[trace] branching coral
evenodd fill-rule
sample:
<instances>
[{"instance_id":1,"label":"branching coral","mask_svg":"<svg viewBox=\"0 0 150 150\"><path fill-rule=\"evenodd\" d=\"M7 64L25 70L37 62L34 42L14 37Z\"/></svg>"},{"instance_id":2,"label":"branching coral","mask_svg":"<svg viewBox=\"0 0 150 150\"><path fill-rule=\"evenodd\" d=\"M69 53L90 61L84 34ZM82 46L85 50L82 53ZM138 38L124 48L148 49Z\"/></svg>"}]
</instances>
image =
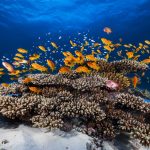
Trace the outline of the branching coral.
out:
<instances>
[{"instance_id":1,"label":"branching coral","mask_svg":"<svg viewBox=\"0 0 150 150\"><path fill-rule=\"evenodd\" d=\"M117 72L126 73L134 72L141 71L145 71L149 68L146 64L138 62L139 61L132 60L122 59L124 60L117 61L110 63L112 67L114 67Z\"/></svg>"},{"instance_id":2,"label":"branching coral","mask_svg":"<svg viewBox=\"0 0 150 150\"><path fill-rule=\"evenodd\" d=\"M72 71L71 73L61 74L59 73L54 75L50 74L29 74L30 82L24 83L23 77L19 79L19 83L11 84L8 88L0 87L0 112L2 115L12 119L17 119L26 121L36 127L42 127L51 129L56 128L64 129L65 131L69 131L73 128L84 128L85 133L91 133L92 136L105 139L113 139L117 133L121 133L123 131L130 132L132 136L140 140L143 145L149 146L150 142L149 135L150 127L148 119L147 119L150 113L150 104L144 102L142 98L126 92L126 89L131 85L126 74L128 72L144 71L149 67L136 61L124 60L116 62L111 62L109 63L104 60L100 60L96 63L101 67L101 71L93 71L89 74L79 73ZM119 85L120 90L112 88L108 81L114 82ZM35 90L30 90L32 86ZM19 94L20 95L14 95L12 94Z\"/></svg>"}]
</instances>

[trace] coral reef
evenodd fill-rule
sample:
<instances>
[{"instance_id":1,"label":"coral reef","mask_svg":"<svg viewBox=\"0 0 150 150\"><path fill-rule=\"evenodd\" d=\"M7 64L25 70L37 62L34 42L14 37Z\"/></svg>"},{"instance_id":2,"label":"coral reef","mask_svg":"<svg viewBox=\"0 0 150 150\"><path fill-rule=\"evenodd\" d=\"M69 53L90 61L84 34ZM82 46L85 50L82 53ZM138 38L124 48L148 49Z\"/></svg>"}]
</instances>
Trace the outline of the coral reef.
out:
<instances>
[{"instance_id":1,"label":"coral reef","mask_svg":"<svg viewBox=\"0 0 150 150\"><path fill-rule=\"evenodd\" d=\"M50 74L28 74L27 77L31 79L29 83L24 83L23 77L18 80L19 83L14 83L7 87L0 87L0 113L8 118L21 120L29 123L36 127L40 127L52 129L53 128L59 128L65 131L69 131L73 128L80 128L86 133L97 138L112 140L117 134L125 131L131 133L132 136L140 140L141 143L146 146L150 146L150 126L149 122L150 108L150 103L145 103L143 98L130 94L127 90L130 86L130 81L126 75L126 74L131 72L146 71L149 67L136 61L126 60L111 62L110 63L99 59L98 64L101 68L101 70L97 72L93 70L90 74L80 73L74 72L62 74L58 73L54 75ZM115 84L120 88L114 88L110 86L110 81Z\"/></svg>"}]
</instances>

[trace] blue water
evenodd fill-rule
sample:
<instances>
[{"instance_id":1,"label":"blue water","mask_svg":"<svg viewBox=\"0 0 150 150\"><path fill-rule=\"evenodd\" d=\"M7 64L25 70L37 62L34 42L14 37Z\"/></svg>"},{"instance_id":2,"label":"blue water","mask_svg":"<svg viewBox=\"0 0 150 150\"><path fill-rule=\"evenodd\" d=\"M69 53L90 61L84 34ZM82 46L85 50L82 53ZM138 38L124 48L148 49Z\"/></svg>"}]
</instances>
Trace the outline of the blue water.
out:
<instances>
[{"instance_id":1,"label":"blue water","mask_svg":"<svg viewBox=\"0 0 150 150\"><path fill-rule=\"evenodd\" d=\"M53 41L57 42L60 35L64 38L63 42L67 41L72 38L77 36L77 33L81 32L83 34L88 33L88 36L93 38L104 37L110 38L111 40L116 41L121 37L125 43L130 43L137 44L140 42L144 42L145 39L150 40L150 0L85 0L23 0L0 0L0 60L4 56L8 57L12 57L13 54L15 54L18 47L22 47L30 50L34 44L38 42L43 44L50 38L46 34L50 32L52 36ZM150 89L150 85L147 81L146 77L150 76L149 72L143 79L142 87L145 88L145 87ZM113 31L112 35L107 35L103 32L103 28L107 26L111 27ZM77 38L83 38L82 36ZM59 44L62 45L61 41Z\"/></svg>"}]
</instances>

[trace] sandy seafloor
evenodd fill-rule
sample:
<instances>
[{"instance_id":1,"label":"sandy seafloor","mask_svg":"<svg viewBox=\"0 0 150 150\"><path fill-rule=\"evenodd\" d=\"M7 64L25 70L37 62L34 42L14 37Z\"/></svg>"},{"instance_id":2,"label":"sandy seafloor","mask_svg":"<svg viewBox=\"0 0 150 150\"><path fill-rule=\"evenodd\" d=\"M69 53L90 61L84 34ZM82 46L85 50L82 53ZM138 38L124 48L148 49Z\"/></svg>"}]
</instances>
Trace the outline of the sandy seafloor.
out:
<instances>
[{"instance_id":1,"label":"sandy seafloor","mask_svg":"<svg viewBox=\"0 0 150 150\"><path fill-rule=\"evenodd\" d=\"M120 135L114 142L112 142L104 141L103 146L103 148L91 149L87 149L87 143L90 144L92 143L92 138L82 133L72 130L73 131L67 133L59 130L57 130L49 132L48 133L46 129L43 129L33 128L26 125L21 124L21 125L15 124L11 124L11 123L6 121L4 121L3 117L0 121L0 150L149 150L149 148L146 148L142 146L134 140L129 140L125 135L124 137Z\"/></svg>"}]
</instances>

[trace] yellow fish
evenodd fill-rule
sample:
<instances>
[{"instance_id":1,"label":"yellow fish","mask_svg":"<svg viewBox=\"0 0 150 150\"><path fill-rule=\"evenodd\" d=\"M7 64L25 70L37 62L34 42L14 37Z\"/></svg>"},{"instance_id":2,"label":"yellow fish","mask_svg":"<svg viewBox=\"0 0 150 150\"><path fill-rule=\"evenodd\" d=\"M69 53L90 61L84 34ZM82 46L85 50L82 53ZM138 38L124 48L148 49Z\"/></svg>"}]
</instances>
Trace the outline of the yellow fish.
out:
<instances>
[{"instance_id":1,"label":"yellow fish","mask_svg":"<svg viewBox=\"0 0 150 150\"><path fill-rule=\"evenodd\" d=\"M23 69L22 72L24 73L30 71L27 69Z\"/></svg>"},{"instance_id":2,"label":"yellow fish","mask_svg":"<svg viewBox=\"0 0 150 150\"><path fill-rule=\"evenodd\" d=\"M47 59L47 63L49 67L50 67L53 72L55 68L55 66L54 62L52 62L52 61Z\"/></svg>"},{"instance_id":3,"label":"yellow fish","mask_svg":"<svg viewBox=\"0 0 150 150\"><path fill-rule=\"evenodd\" d=\"M58 49L58 47L56 43L52 42L51 41L51 45L55 48Z\"/></svg>"},{"instance_id":4,"label":"yellow fish","mask_svg":"<svg viewBox=\"0 0 150 150\"><path fill-rule=\"evenodd\" d=\"M108 34L112 33L112 32L111 28L107 27L106 27L102 30Z\"/></svg>"},{"instance_id":5,"label":"yellow fish","mask_svg":"<svg viewBox=\"0 0 150 150\"><path fill-rule=\"evenodd\" d=\"M139 47L141 47L142 49L143 45L142 43L141 43L139 43Z\"/></svg>"},{"instance_id":6,"label":"yellow fish","mask_svg":"<svg viewBox=\"0 0 150 150\"><path fill-rule=\"evenodd\" d=\"M3 71L5 69L1 68L0 67L0 71Z\"/></svg>"},{"instance_id":7,"label":"yellow fish","mask_svg":"<svg viewBox=\"0 0 150 150\"><path fill-rule=\"evenodd\" d=\"M83 64L84 62L84 56L77 56L79 57L75 58L75 63L79 64Z\"/></svg>"},{"instance_id":8,"label":"yellow fish","mask_svg":"<svg viewBox=\"0 0 150 150\"><path fill-rule=\"evenodd\" d=\"M25 58L24 57L22 54L18 53L14 56L16 56L21 58Z\"/></svg>"},{"instance_id":9,"label":"yellow fish","mask_svg":"<svg viewBox=\"0 0 150 150\"><path fill-rule=\"evenodd\" d=\"M87 41L85 41L84 46L88 46L89 44L89 42Z\"/></svg>"},{"instance_id":10,"label":"yellow fish","mask_svg":"<svg viewBox=\"0 0 150 150\"><path fill-rule=\"evenodd\" d=\"M109 40L105 38L101 38L102 43L106 45L108 45L112 44L112 41Z\"/></svg>"},{"instance_id":11,"label":"yellow fish","mask_svg":"<svg viewBox=\"0 0 150 150\"><path fill-rule=\"evenodd\" d=\"M2 65L10 72L14 72L14 69L12 65L6 62L2 62Z\"/></svg>"},{"instance_id":12,"label":"yellow fish","mask_svg":"<svg viewBox=\"0 0 150 150\"><path fill-rule=\"evenodd\" d=\"M101 44L97 43L93 43L95 44L92 46L97 47Z\"/></svg>"},{"instance_id":13,"label":"yellow fish","mask_svg":"<svg viewBox=\"0 0 150 150\"><path fill-rule=\"evenodd\" d=\"M39 71L44 72L48 71L49 70L45 67L37 63L32 63L31 66L35 69Z\"/></svg>"},{"instance_id":14,"label":"yellow fish","mask_svg":"<svg viewBox=\"0 0 150 150\"><path fill-rule=\"evenodd\" d=\"M135 51L136 53L142 49L139 47L135 49Z\"/></svg>"},{"instance_id":15,"label":"yellow fish","mask_svg":"<svg viewBox=\"0 0 150 150\"><path fill-rule=\"evenodd\" d=\"M124 43L124 47L129 48L132 46L125 44Z\"/></svg>"},{"instance_id":16,"label":"yellow fish","mask_svg":"<svg viewBox=\"0 0 150 150\"><path fill-rule=\"evenodd\" d=\"M82 46L80 50L81 51L85 50L84 49L84 46Z\"/></svg>"},{"instance_id":17,"label":"yellow fish","mask_svg":"<svg viewBox=\"0 0 150 150\"><path fill-rule=\"evenodd\" d=\"M21 64L29 64L30 61L26 60L19 60L18 62Z\"/></svg>"},{"instance_id":18,"label":"yellow fish","mask_svg":"<svg viewBox=\"0 0 150 150\"><path fill-rule=\"evenodd\" d=\"M1 83L2 86L5 87L9 87L9 84L5 83Z\"/></svg>"},{"instance_id":19,"label":"yellow fish","mask_svg":"<svg viewBox=\"0 0 150 150\"><path fill-rule=\"evenodd\" d=\"M26 84L31 82L32 80L33 82L33 79L28 77L27 76L24 80L23 78L23 83L25 83Z\"/></svg>"},{"instance_id":20,"label":"yellow fish","mask_svg":"<svg viewBox=\"0 0 150 150\"><path fill-rule=\"evenodd\" d=\"M68 73L72 72L70 71L72 70L68 67L62 67L59 69L59 73L63 74Z\"/></svg>"},{"instance_id":21,"label":"yellow fish","mask_svg":"<svg viewBox=\"0 0 150 150\"><path fill-rule=\"evenodd\" d=\"M86 55L86 59L90 61L96 61L99 60L95 57L93 56L95 55Z\"/></svg>"},{"instance_id":22,"label":"yellow fish","mask_svg":"<svg viewBox=\"0 0 150 150\"><path fill-rule=\"evenodd\" d=\"M14 72L9 73L9 75L14 76L16 76L20 74L21 72L18 70L14 70Z\"/></svg>"},{"instance_id":23,"label":"yellow fish","mask_svg":"<svg viewBox=\"0 0 150 150\"><path fill-rule=\"evenodd\" d=\"M109 51L113 51L114 49L113 50L110 46L106 45L105 44L104 49L105 49Z\"/></svg>"},{"instance_id":24,"label":"yellow fish","mask_svg":"<svg viewBox=\"0 0 150 150\"><path fill-rule=\"evenodd\" d=\"M75 54L79 57L75 58L75 62L79 64L83 64L84 62L84 58L83 54L79 51L75 51Z\"/></svg>"},{"instance_id":25,"label":"yellow fish","mask_svg":"<svg viewBox=\"0 0 150 150\"><path fill-rule=\"evenodd\" d=\"M93 49L91 54L93 54L91 55L97 54Z\"/></svg>"},{"instance_id":26,"label":"yellow fish","mask_svg":"<svg viewBox=\"0 0 150 150\"><path fill-rule=\"evenodd\" d=\"M5 73L1 71L0 70L0 75L4 75Z\"/></svg>"},{"instance_id":27,"label":"yellow fish","mask_svg":"<svg viewBox=\"0 0 150 150\"><path fill-rule=\"evenodd\" d=\"M142 78L145 74L145 72L144 72L141 74Z\"/></svg>"},{"instance_id":28,"label":"yellow fish","mask_svg":"<svg viewBox=\"0 0 150 150\"><path fill-rule=\"evenodd\" d=\"M64 61L65 65L71 67L73 67L75 64L76 59L72 56L69 56L65 58Z\"/></svg>"},{"instance_id":29,"label":"yellow fish","mask_svg":"<svg viewBox=\"0 0 150 150\"><path fill-rule=\"evenodd\" d=\"M150 63L150 57L149 59L145 59L142 61L141 62L148 64Z\"/></svg>"},{"instance_id":30,"label":"yellow fish","mask_svg":"<svg viewBox=\"0 0 150 150\"><path fill-rule=\"evenodd\" d=\"M70 56L74 56L68 51L64 52L62 52L65 57Z\"/></svg>"},{"instance_id":31,"label":"yellow fish","mask_svg":"<svg viewBox=\"0 0 150 150\"><path fill-rule=\"evenodd\" d=\"M87 62L87 65L91 68L95 70L99 71L100 67L97 63L96 65L96 62Z\"/></svg>"},{"instance_id":32,"label":"yellow fish","mask_svg":"<svg viewBox=\"0 0 150 150\"><path fill-rule=\"evenodd\" d=\"M105 59L108 60L109 58L109 54L106 54Z\"/></svg>"},{"instance_id":33,"label":"yellow fish","mask_svg":"<svg viewBox=\"0 0 150 150\"><path fill-rule=\"evenodd\" d=\"M134 57L134 53L132 52L127 52L126 54L128 58L129 59Z\"/></svg>"},{"instance_id":34,"label":"yellow fish","mask_svg":"<svg viewBox=\"0 0 150 150\"><path fill-rule=\"evenodd\" d=\"M137 76L134 76L132 80L134 88L136 88L137 84L139 80Z\"/></svg>"},{"instance_id":35,"label":"yellow fish","mask_svg":"<svg viewBox=\"0 0 150 150\"><path fill-rule=\"evenodd\" d=\"M87 67L83 66L80 66L74 70L78 73L90 73L91 72Z\"/></svg>"},{"instance_id":36,"label":"yellow fish","mask_svg":"<svg viewBox=\"0 0 150 150\"><path fill-rule=\"evenodd\" d=\"M18 57L14 57L13 59L17 61L23 60L22 59Z\"/></svg>"},{"instance_id":37,"label":"yellow fish","mask_svg":"<svg viewBox=\"0 0 150 150\"><path fill-rule=\"evenodd\" d=\"M149 40L145 40L145 43L149 45L150 45L150 41Z\"/></svg>"},{"instance_id":38,"label":"yellow fish","mask_svg":"<svg viewBox=\"0 0 150 150\"><path fill-rule=\"evenodd\" d=\"M20 63L16 61L15 60L12 64L15 66L20 67Z\"/></svg>"},{"instance_id":39,"label":"yellow fish","mask_svg":"<svg viewBox=\"0 0 150 150\"><path fill-rule=\"evenodd\" d=\"M39 88L35 87L29 87L29 90L34 93L39 93L37 94L41 93L41 90Z\"/></svg>"},{"instance_id":40,"label":"yellow fish","mask_svg":"<svg viewBox=\"0 0 150 150\"><path fill-rule=\"evenodd\" d=\"M76 50L75 53L77 56L83 56L83 54L81 52Z\"/></svg>"},{"instance_id":41,"label":"yellow fish","mask_svg":"<svg viewBox=\"0 0 150 150\"><path fill-rule=\"evenodd\" d=\"M46 48L43 46L38 46L39 49L45 52L46 52Z\"/></svg>"},{"instance_id":42,"label":"yellow fish","mask_svg":"<svg viewBox=\"0 0 150 150\"><path fill-rule=\"evenodd\" d=\"M40 58L40 55L36 54L34 54L28 58L32 61L36 60Z\"/></svg>"},{"instance_id":43,"label":"yellow fish","mask_svg":"<svg viewBox=\"0 0 150 150\"><path fill-rule=\"evenodd\" d=\"M139 60L137 59L141 56L139 55L135 56L134 57L133 59L135 60Z\"/></svg>"},{"instance_id":44,"label":"yellow fish","mask_svg":"<svg viewBox=\"0 0 150 150\"><path fill-rule=\"evenodd\" d=\"M18 52L22 53L26 53L25 54L29 52L27 50L22 48L18 48Z\"/></svg>"},{"instance_id":45,"label":"yellow fish","mask_svg":"<svg viewBox=\"0 0 150 150\"><path fill-rule=\"evenodd\" d=\"M70 43L72 46L73 47L77 46L77 44L70 40Z\"/></svg>"},{"instance_id":46,"label":"yellow fish","mask_svg":"<svg viewBox=\"0 0 150 150\"><path fill-rule=\"evenodd\" d=\"M18 78L16 77L12 77L9 79L13 81L14 80L18 80Z\"/></svg>"},{"instance_id":47,"label":"yellow fish","mask_svg":"<svg viewBox=\"0 0 150 150\"><path fill-rule=\"evenodd\" d=\"M98 48L97 52L101 54L102 53Z\"/></svg>"}]
</instances>

